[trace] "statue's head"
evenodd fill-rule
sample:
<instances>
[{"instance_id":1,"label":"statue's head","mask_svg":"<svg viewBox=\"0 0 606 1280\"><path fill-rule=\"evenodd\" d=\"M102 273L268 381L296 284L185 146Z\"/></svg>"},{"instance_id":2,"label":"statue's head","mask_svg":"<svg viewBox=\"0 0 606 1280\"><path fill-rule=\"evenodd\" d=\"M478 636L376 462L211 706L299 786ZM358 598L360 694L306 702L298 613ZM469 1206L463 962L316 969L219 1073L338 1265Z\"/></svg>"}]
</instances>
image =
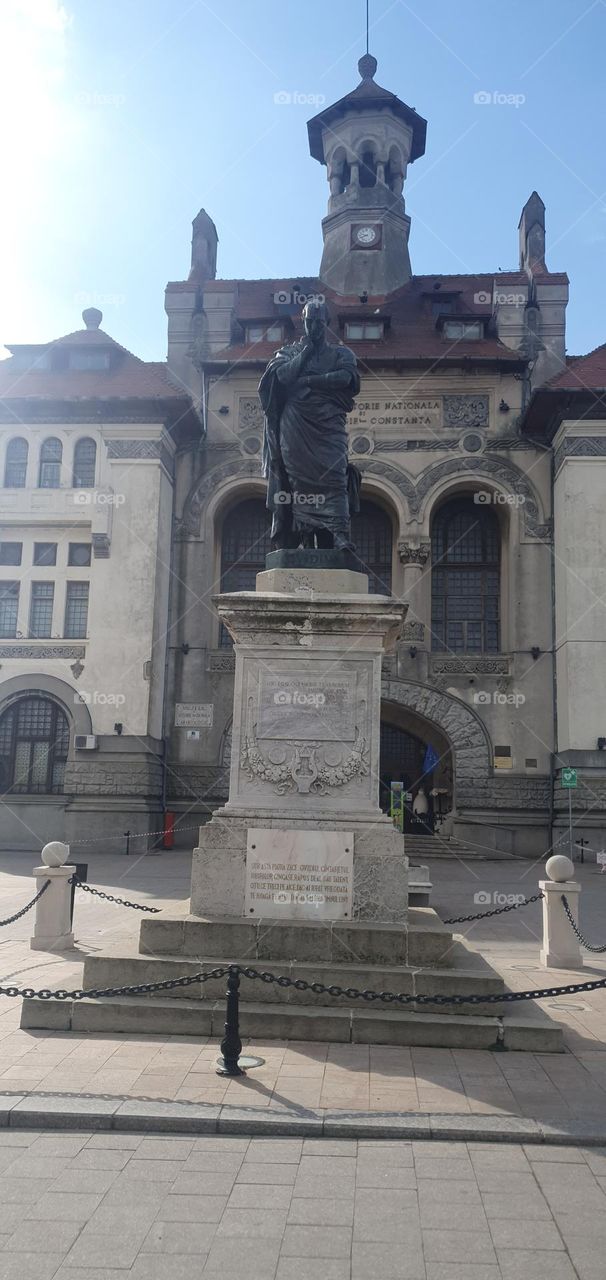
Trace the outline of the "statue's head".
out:
<instances>
[{"instance_id":1,"label":"statue's head","mask_svg":"<svg viewBox=\"0 0 606 1280\"><path fill-rule=\"evenodd\" d=\"M305 305L303 309L303 317L305 333L314 342L322 341L325 336L330 320L328 310L325 303L320 301L310 300Z\"/></svg>"}]
</instances>

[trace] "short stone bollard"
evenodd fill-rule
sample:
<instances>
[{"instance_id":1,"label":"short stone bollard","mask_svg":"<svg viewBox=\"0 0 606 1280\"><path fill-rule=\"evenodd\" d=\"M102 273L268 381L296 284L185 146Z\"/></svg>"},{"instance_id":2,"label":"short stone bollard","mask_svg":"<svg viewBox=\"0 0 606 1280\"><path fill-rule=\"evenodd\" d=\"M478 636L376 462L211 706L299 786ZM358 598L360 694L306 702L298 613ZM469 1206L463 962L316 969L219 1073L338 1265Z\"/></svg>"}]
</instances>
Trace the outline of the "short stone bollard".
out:
<instances>
[{"instance_id":1,"label":"short stone bollard","mask_svg":"<svg viewBox=\"0 0 606 1280\"><path fill-rule=\"evenodd\" d=\"M543 946L540 953L540 962L543 967L573 970L583 968L583 958L579 942L571 927L561 900L563 893L566 897L574 920L578 925L578 907L581 885L573 879L575 866L566 855L554 855L547 860L546 869L549 879L538 883L543 893Z\"/></svg>"},{"instance_id":2,"label":"short stone bollard","mask_svg":"<svg viewBox=\"0 0 606 1280\"><path fill-rule=\"evenodd\" d=\"M71 927L71 889L70 880L75 871L74 865L66 865L70 854L69 846L60 841L53 841L44 846L41 856L43 865L34 868L33 874L36 878L36 890L39 891L48 879L51 883L36 905L34 932L30 942L31 949L50 951L59 951L74 948L74 937Z\"/></svg>"}]
</instances>

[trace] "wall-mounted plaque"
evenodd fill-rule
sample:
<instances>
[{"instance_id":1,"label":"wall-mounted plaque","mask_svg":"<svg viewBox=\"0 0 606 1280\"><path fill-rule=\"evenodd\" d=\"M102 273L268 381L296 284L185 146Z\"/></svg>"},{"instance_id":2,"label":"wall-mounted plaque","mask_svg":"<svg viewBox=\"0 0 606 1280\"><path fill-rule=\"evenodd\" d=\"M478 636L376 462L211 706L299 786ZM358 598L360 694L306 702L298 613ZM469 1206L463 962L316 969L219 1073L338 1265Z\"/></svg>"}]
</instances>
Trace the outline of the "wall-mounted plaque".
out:
<instances>
[{"instance_id":1,"label":"wall-mounted plaque","mask_svg":"<svg viewBox=\"0 0 606 1280\"><path fill-rule=\"evenodd\" d=\"M247 840L245 914L248 918L255 917L318 920L350 919L352 914L353 880L353 833L322 831L296 831L249 828Z\"/></svg>"}]
</instances>

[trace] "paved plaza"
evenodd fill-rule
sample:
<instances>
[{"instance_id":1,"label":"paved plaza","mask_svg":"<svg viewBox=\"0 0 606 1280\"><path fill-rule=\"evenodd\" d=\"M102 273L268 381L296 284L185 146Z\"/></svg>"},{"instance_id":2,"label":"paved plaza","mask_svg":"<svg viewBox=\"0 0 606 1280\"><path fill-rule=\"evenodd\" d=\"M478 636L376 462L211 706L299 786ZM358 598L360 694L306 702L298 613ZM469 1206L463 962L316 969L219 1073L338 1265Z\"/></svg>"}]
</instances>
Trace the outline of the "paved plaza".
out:
<instances>
[{"instance_id":1,"label":"paved plaza","mask_svg":"<svg viewBox=\"0 0 606 1280\"><path fill-rule=\"evenodd\" d=\"M5 1109L30 1106L33 1124L86 1126L85 1108L106 1112L106 1122L126 1130L88 1133L0 1127L0 1280L119 1280L189 1280L194 1265L205 1280L362 1280L379 1275L388 1280L603 1280L606 1220L606 995L601 991L541 1003L565 1027L566 1053L546 1054L270 1041L245 1047L265 1060L243 1080L226 1080L215 1075L217 1043L181 1036L85 1035L19 1029L20 1000L0 1000L0 1098ZM136 938L141 914L79 892L75 916L76 952L57 956L30 951L31 915L0 931L3 985L79 986L82 957ZM589 955L582 974L540 969L540 903L486 921L456 926L518 990L606 976L605 961ZM433 861L434 905L443 918L488 909L475 895L535 894L542 869L529 863ZM189 856L167 853L143 857L99 854L89 858L89 882L134 901L170 905L188 897ZM385 1140L251 1136L273 1120L333 1126L361 1124L364 1116L375 1124L409 1124L432 1140ZM32 896L31 856L3 856L0 877L0 918L8 917ZM580 919L589 938L602 942L606 881L592 864L576 868L583 885ZM153 1113L176 1101L181 1106L180 1135L153 1132ZM200 1134L200 1117L231 1119L235 1134ZM492 1134L501 1125L506 1142L481 1141ZM199 1133L186 1132L188 1107ZM46 1110L63 1111L43 1121Z\"/></svg>"}]
</instances>

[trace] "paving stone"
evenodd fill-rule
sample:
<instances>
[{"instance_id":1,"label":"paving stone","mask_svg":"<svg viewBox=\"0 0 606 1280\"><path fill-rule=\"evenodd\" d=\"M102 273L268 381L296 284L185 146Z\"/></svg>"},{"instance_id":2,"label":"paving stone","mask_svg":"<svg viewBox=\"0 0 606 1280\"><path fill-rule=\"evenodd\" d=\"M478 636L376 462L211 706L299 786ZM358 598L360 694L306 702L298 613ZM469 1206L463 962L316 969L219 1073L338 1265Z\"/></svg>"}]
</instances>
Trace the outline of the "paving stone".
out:
<instances>
[{"instance_id":1,"label":"paving stone","mask_svg":"<svg viewBox=\"0 0 606 1280\"><path fill-rule=\"evenodd\" d=\"M424 1230L451 1230L459 1224L461 1228L474 1231L486 1231L488 1227L488 1221L487 1216L481 1204L441 1202L437 1197L419 1205L419 1213L421 1225Z\"/></svg>"},{"instance_id":2,"label":"paving stone","mask_svg":"<svg viewBox=\"0 0 606 1280\"><path fill-rule=\"evenodd\" d=\"M355 1158L358 1153L358 1142L354 1139L333 1140L321 1138L322 1139L304 1139L302 1146L302 1156L315 1156L331 1158L340 1157Z\"/></svg>"},{"instance_id":3,"label":"paving stone","mask_svg":"<svg viewBox=\"0 0 606 1280\"><path fill-rule=\"evenodd\" d=\"M71 1268L61 1266L53 1280L124 1280L125 1274L124 1270L99 1268ZM182 1280L188 1280L184 1276Z\"/></svg>"},{"instance_id":4,"label":"paving stone","mask_svg":"<svg viewBox=\"0 0 606 1280\"><path fill-rule=\"evenodd\" d=\"M158 1221L177 1222L197 1221L211 1223L218 1223L228 1202L228 1197L215 1195L200 1196L168 1195L163 1201L158 1210L157 1217Z\"/></svg>"},{"instance_id":5,"label":"paving stone","mask_svg":"<svg viewBox=\"0 0 606 1280\"><path fill-rule=\"evenodd\" d=\"M246 1153L250 1145L250 1139L245 1137L241 1138L232 1135L214 1136L207 1135L194 1138L194 1150L198 1150L209 1151L213 1150Z\"/></svg>"},{"instance_id":6,"label":"paving stone","mask_svg":"<svg viewBox=\"0 0 606 1280\"><path fill-rule=\"evenodd\" d=\"M150 1252L166 1254L183 1254L198 1255L207 1253L213 1241L217 1228L215 1223L209 1222L158 1221L152 1225L143 1247Z\"/></svg>"},{"instance_id":7,"label":"paving stone","mask_svg":"<svg viewBox=\"0 0 606 1280\"><path fill-rule=\"evenodd\" d=\"M319 1157L303 1155L300 1161L299 1168L301 1176L317 1175L323 1177L337 1177L350 1175L355 1177L356 1165L355 1155L350 1157L327 1157L323 1159Z\"/></svg>"},{"instance_id":8,"label":"paving stone","mask_svg":"<svg viewBox=\"0 0 606 1280\"><path fill-rule=\"evenodd\" d=\"M240 1183L235 1185L229 1198L228 1207L234 1209L239 1207L246 1208L269 1208L288 1209L292 1195L292 1188L288 1186L278 1186L269 1184L261 1185Z\"/></svg>"},{"instance_id":9,"label":"paving stone","mask_svg":"<svg viewBox=\"0 0 606 1280\"><path fill-rule=\"evenodd\" d=\"M497 1261L490 1233L487 1231L423 1229L423 1248L426 1262L449 1262L490 1263L494 1265Z\"/></svg>"},{"instance_id":10,"label":"paving stone","mask_svg":"<svg viewBox=\"0 0 606 1280\"><path fill-rule=\"evenodd\" d=\"M524 1145L523 1150L530 1164L547 1162L570 1163L585 1163L585 1157L583 1152L580 1148L573 1146L567 1147L559 1145L547 1144L532 1144Z\"/></svg>"},{"instance_id":11,"label":"paving stone","mask_svg":"<svg viewBox=\"0 0 606 1280\"><path fill-rule=\"evenodd\" d=\"M33 1157L41 1156L46 1158L55 1156L71 1158L78 1156L89 1140L89 1134L42 1133L38 1135L30 1150Z\"/></svg>"},{"instance_id":12,"label":"paving stone","mask_svg":"<svg viewBox=\"0 0 606 1280\"><path fill-rule=\"evenodd\" d=\"M349 1258L303 1257L286 1257L282 1256L279 1261L275 1280L350 1280L350 1263Z\"/></svg>"},{"instance_id":13,"label":"paving stone","mask_svg":"<svg viewBox=\"0 0 606 1280\"><path fill-rule=\"evenodd\" d=\"M356 1186L363 1188L415 1189L417 1185L416 1175L414 1169L395 1165L389 1165L381 1166L373 1162L369 1163L358 1161L356 1173Z\"/></svg>"},{"instance_id":14,"label":"paving stone","mask_svg":"<svg viewBox=\"0 0 606 1280\"><path fill-rule=\"evenodd\" d=\"M202 1272L202 1280L243 1280L243 1251L245 1251L245 1280L274 1280L279 1254L281 1237L272 1239L249 1235L244 1242L241 1236L229 1238L216 1236ZM162 1274L136 1276L133 1272L132 1280L165 1280ZM191 1280L191 1260L190 1263L190 1275L182 1280ZM22 1280L17 1275L13 1280Z\"/></svg>"},{"instance_id":15,"label":"paving stone","mask_svg":"<svg viewBox=\"0 0 606 1280\"><path fill-rule=\"evenodd\" d=\"M302 1175L298 1173L294 1185L294 1194L299 1197L313 1197L330 1196L338 1198L349 1198L355 1193L355 1180L353 1175L342 1175L331 1177L321 1177L317 1175Z\"/></svg>"},{"instance_id":16,"label":"paving stone","mask_svg":"<svg viewBox=\"0 0 606 1280\"><path fill-rule=\"evenodd\" d=\"M595 1240L582 1234L568 1235L566 1243L571 1260L580 1280L604 1280L604 1252L603 1245L597 1246Z\"/></svg>"},{"instance_id":17,"label":"paving stone","mask_svg":"<svg viewBox=\"0 0 606 1280\"><path fill-rule=\"evenodd\" d=\"M140 1159L129 1161L121 1172L121 1182L133 1181L144 1182L163 1182L172 1183L184 1170L183 1162L175 1160L153 1160Z\"/></svg>"},{"instance_id":18,"label":"paving stone","mask_svg":"<svg viewBox=\"0 0 606 1280\"><path fill-rule=\"evenodd\" d=\"M235 1181L235 1175L225 1173L198 1172L188 1174L180 1173L171 1188L171 1194L200 1195L230 1195Z\"/></svg>"},{"instance_id":19,"label":"paving stone","mask_svg":"<svg viewBox=\"0 0 606 1280\"><path fill-rule=\"evenodd\" d=\"M353 1224L354 1202L353 1196L351 1200L341 1199L292 1198L290 1205L287 1221L288 1225L307 1225L311 1224L343 1226L349 1226Z\"/></svg>"},{"instance_id":20,"label":"paving stone","mask_svg":"<svg viewBox=\"0 0 606 1280\"><path fill-rule=\"evenodd\" d=\"M141 1247L146 1231L126 1232L120 1235L116 1233L96 1233L85 1230L76 1241L64 1261L67 1268L76 1267L92 1267L114 1269L123 1269L132 1267Z\"/></svg>"},{"instance_id":21,"label":"paving stone","mask_svg":"<svg viewBox=\"0 0 606 1280\"><path fill-rule=\"evenodd\" d=\"M11 1235L6 1247L9 1252L44 1253L50 1252L64 1254L71 1249L81 1230L80 1224L72 1221L45 1221L43 1226L35 1220L28 1219L23 1221Z\"/></svg>"},{"instance_id":22,"label":"paving stone","mask_svg":"<svg viewBox=\"0 0 606 1280\"><path fill-rule=\"evenodd\" d=\"M5 1248L0 1254L0 1280L50 1280L54 1276L63 1260L63 1253L40 1253L8 1252Z\"/></svg>"},{"instance_id":23,"label":"paving stone","mask_svg":"<svg viewBox=\"0 0 606 1280\"><path fill-rule=\"evenodd\" d=\"M426 1274L427 1280L502 1280L502 1274L498 1265L439 1262L429 1262L427 1266ZM524 1280L536 1280L533 1275L529 1274L524 1277Z\"/></svg>"},{"instance_id":24,"label":"paving stone","mask_svg":"<svg viewBox=\"0 0 606 1280\"><path fill-rule=\"evenodd\" d=\"M293 1186L298 1172L298 1164L280 1164L244 1162L237 1175L236 1185L243 1183L270 1184L277 1186L284 1185Z\"/></svg>"},{"instance_id":25,"label":"paving stone","mask_svg":"<svg viewBox=\"0 0 606 1280\"><path fill-rule=\"evenodd\" d=\"M378 1242L386 1242L410 1238L415 1229L419 1230L419 1214L416 1193L411 1191L392 1191L363 1188L356 1190L354 1216L354 1239Z\"/></svg>"},{"instance_id":26,"label":"paving stone","mask_svg":"<svg viewBox=\"0 0 606 1280\"><path fill-rule=\"evenodd\" d=\"M118 1170L98 1170L74 1169L70 1167L54 1180L52 1187L53 1191L61 1192L103 1193L107 1192L120 1175Z\"/></svg>"},{"instance_id":27,"label":"paving stone","mask_svg":"<svg viewBox=\"0 0 606 1280\"><path fill-rule=\"evenodd\" d=\"M141 1158L146 1159L169 1159L186 1160L197 1146L197 1140L193 1138L177 1137L156 1137L144 1136L140 1142L133 1157L135 1159Z\"/></svg>"},{"instance_id":28,"label":"paving stone","mask_svg":"<svg viewBox=\"0 0 606 1280\"><path fill-rule=\"evenodd\" d=\"M577 1274L570 1260L565 1254L550 1250L496 1250L503 1280L537 1280L577 1280Z\"/></svg>"},{"instance_id":29,"label":"paving stone","mask_svg":"<svg viewBox=\"0 0 606 1280\"><path fill-rule=\"evenodd\" d=\"M521 1249L560 1250L564 1249L564 1244L555 1224L551 1221L500 1218L491 1220L490 1229L495 1247L499 1249Z\"/></svg>"},{"instance_id":30,"label":"paving stone","mask_svg":"<svg viewBox=\"0 0 606 1280\"><path fill-rule=\"evenodd\" d=\"M71 1169L104 1170L122 1170L131 1159L134 1154L130 1151L126 1151L118 1149L97 1149L88 1147L78 1153L71 1165Z\"/></svg>"},{"instance_id":31,"label":"paving stone","mask_svg":"<svg viewBox=\"0 0 606 1280\"><path fill-rule=\"evenodd\" d=\"M459 1158L451 1160L446 1157L438 1161L415 1154L414 1166L416 1174L419 1179L447 1179L468 1180L475 1181L474 1169L469 1158Z\"/></svg>"},{"instance_id":32,"label":"paving stone","mask_svg":"<svg viewBox=\"0 0 606 1280\"><path fill-rule=\"evenodd\" d=\"M281 1240L286 1226L286 1210L270 1210L258 1208L238 1209L227 1208L217 1230L217 1237L260 1237L266 1239L276 1239Z\"/></svg>"},{"instance_id":33,"label":"paving stone","mask_svg":"<svg viewBox=\"0 0 606 1280\"><path fill-rule=\"evenodd\" d=\"M422 1181L418 1187L419 1205L423 1207L431 1207L437 1204L450 1207L452 1212L465 1212L468 1207L482 1207L482 1197L476 1183L469 1180L458 1180L442 1181L433 1179Z\"/></svg>"},{"instance_id":34,"label":"paving stone","mask_svg":"<svg viewBox=\"0 0 606 1280\"><path fill-rule=\"evenodd\" d=\"M3 1178L12 1180L31 1179L56 1179L71 1165L68 1157L35 1157L28 1151L16 1156L15 1160L3 1172Z\"/></svg>"},{"instance_id":35,"label":"paving stone","mask_svg":"<svg viewBox=\"0 0 606 1280\"><path fill-rule=\"evenodd\" d=\"M245 1158L246 1162L262 1163L269 1162L275 1164L293 1163L298 1165L303 1151L303 1140L291 1140L287 1138L276 1140L272 1140L260 1138L253 1138L249 1143Z\"/></svg>"},{"instance_id":36,"label":"paving stone","mask_svg":"<svg viewBox=\"0 0 606 1280\"><path fill-rule=\"evenodd\" d=\"M114 1149L135 1151L140 1147L144 1139L142 1134L123 1132L116 1133L110 1132L99 1132L90 1136L86 1145L86 1149Z\"/></svg>"},{"instance_id":37,"label":"paving stone","mask_svg":"<svg viewBox=\"0 0 606 1280\"><path fill-rule=\"evenodd\" d=\"M192 1280L192 1260L191 1255L183 1254L176 1254L171 1256L166 1254L151 1254L140 1252L132 1268L128 1274L128 1280ZM107 1280L126 1280L125 1271L111 1273ZM87 1280L87 1275L92 1273L81 1272L74 1280ZM72 1280L72 1271L65 1274L64 1280ZM204 1268L204 1254L199 1260L200 1266ZM201 1272L197 1271L198 1277Z\"/></svg>"},{"instance_id":38,"label":"paving stone","mask_svg":"<svg viewBox=\"0 0 606 1280\"><path fill-rule=\"evenodd\" d=\"M88 1221L100 1204L102 1199L101 1193L94 1194L76 1193L60 1193L51 1191L36 1201L35 1206L28 1206L27 1212L23 1216L29 1219L66 1221L84 1224ZM0 1229L2 1229L2 1217L0 1209Z\"/></svg>"},{"instance_id":39,"label":"paving stone","mask_svg":"<svg viewBox=\"0 0 606 1280\"><path fill-rule=\"evenodd\" d=\"M318 1258L349 1258L351 1253L352 1235L351 1227L345 1226L316 1225L312 1226L306 1225L287 1225L281 1248L281 1256L297 1258L311 1257Z\"/></svg>"},{"instance_id":40,"label":"paving stone","mask_svg":"<svg viewBox=\"0 0 606 1280\"><path fill-rule=\"evenodd\" d=\"M3 1178L0 1181L0 1204L31 1204L41 1197L53 1184L53 1178L19 1178L13 1182Z\"/></svg>"},{"instance_id":41,"label":"paving stone","mask_svg":"<svg viewBox=\"0 0 606 1280\"><path fill-rule=\"evenodd\" d=\"M0 1203L0 1233L5 1234L11 1234L26 1217L28 1217L31 1206L26 1202L21 1201L16 1203Z\"/></svg>"},{"instance_id":42,"label":"paving stone","mask_svg":"<svg viewBox=\"0 0 606 1280\"><path fill-rule=\"evenodd\" d=\"M536 1187L533 1193L516 1194L499 1192L483 1192L482 1197L482 1203L488 1220L499 1219L551 1219L552 1216L549 1205Z\"/></svg>"},{"instance_id":43,"label":"paving stone","mask_svg":"<svg viewBox=\"0 0 606 1280\"><path fill-rule=\"evenodd\" d=\"M181 1172L186 1174L192 1172L215 1172L238 1173L244 1157L242 1152L224 1151L194 1151L186 1158L181 1166Z\"/></svg>"},{"instance_id":44,"label":"paving stone","mask_svg":"<svg viewBox=\"0 0 606 1280\"><path fill-rule=\"evenodd\" d=\"M418 1247L412 1249L412 1242L404 1248L400 1244L376 1242L359 1242L354 1240L352 1248L351 1271L352 1280L374 1280L379 1277L383 1280L425 1280L426 1272L419 1239Z\"/></svg>"}]
</instances>

